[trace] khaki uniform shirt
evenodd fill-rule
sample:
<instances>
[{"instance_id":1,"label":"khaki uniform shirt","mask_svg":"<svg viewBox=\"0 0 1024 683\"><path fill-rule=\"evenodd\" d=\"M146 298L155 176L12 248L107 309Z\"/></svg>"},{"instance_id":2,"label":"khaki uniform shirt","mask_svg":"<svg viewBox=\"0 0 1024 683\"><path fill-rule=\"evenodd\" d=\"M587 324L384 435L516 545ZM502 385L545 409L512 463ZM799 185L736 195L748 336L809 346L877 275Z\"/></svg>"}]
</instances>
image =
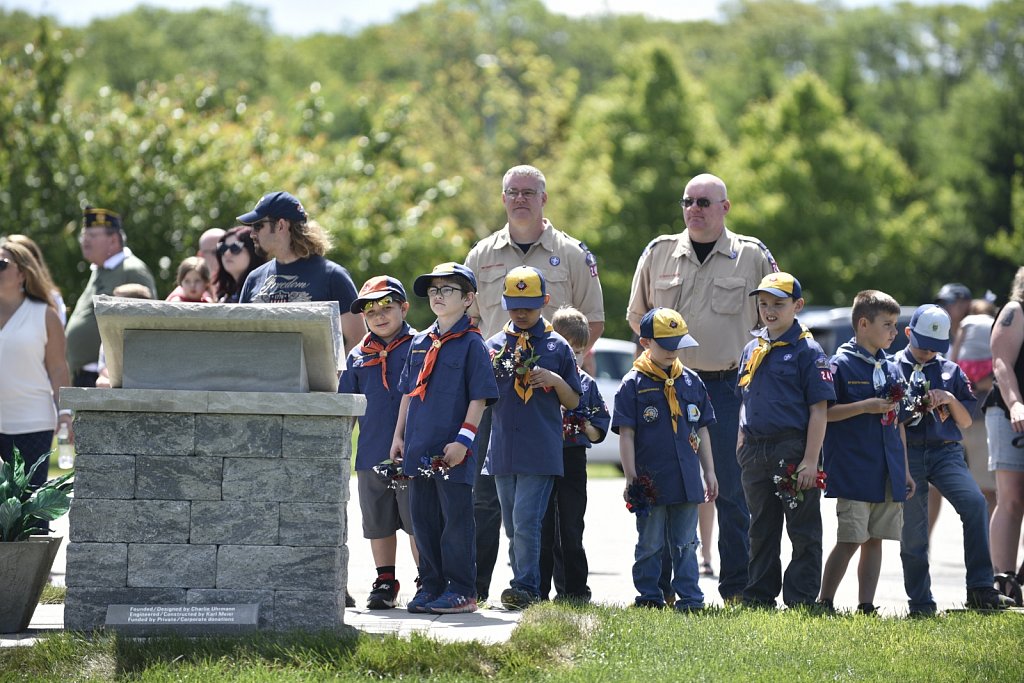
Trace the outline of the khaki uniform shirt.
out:
<instances>
[{"instance_id":1,"label":"khaki uniform shirt","mask_svg":"<svg viewBox=\"0 0 1024 683\"><path fill-rule=\"evenodd\" d=\"M465 265L473 271L478 281L478 294L475 302L467 311L470 316L479 320L479 326L485 339L495 335L510 318L502 307L505 274L514 267L529 266L536 268L543 274L550 299L542 314L549 321L559 306L570 305L579 310L591 323L605 321L602 290L597 271L596 259L584 244L556 228L545 218L545 227L539 239L524 253L511 239L508 225L476 244L466 258Z\"/></svg>"},{"instance_id":2,"label":"khaki uniform shirt","mask_svg":"<svg viewBox=\"0 0 1024 683\"><path fill-rule=\"evenodd\" d=\"M681 350L680 359L688 368L713 372L737 368L740 355L751 338L750 331L758 326L756 298L749 295L766 275L779 269L767 247L755 238L735 234L725 229L702 265L698 260L686 230L679 234L660 236L651 242L640 257L633 279L627 313L630 324L636 326L649 310L656 307L665 307L677 310L686 322L690 333L701 345Z\"/></svg>"}]
</instances>

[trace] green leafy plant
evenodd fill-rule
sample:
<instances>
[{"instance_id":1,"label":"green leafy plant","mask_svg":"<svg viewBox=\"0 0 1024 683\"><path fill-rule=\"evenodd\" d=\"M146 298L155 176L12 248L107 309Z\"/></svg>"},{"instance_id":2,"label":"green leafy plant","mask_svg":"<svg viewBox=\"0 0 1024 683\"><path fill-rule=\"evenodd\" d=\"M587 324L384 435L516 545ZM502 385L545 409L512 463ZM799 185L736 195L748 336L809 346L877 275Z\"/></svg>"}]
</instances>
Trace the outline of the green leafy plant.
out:
<instances>
[{"instance_id":1,"label":"green leafy plant","mask_svg":"<svg viewBox=\"0 0 1024 683\"><path fill-rule=\"evenodd\" d=\"M73 482L69 481L73 472L49 480L39 487L30 483L34 473L48 458L41 458L26 472L25 463L19 450L15 447L11 462L4 461L0 467L0 542L10 542L26 540L37 528L36 520L53 521L67 513L70 507L69 494L73 487Z\"/></svg>"}]
</instances>

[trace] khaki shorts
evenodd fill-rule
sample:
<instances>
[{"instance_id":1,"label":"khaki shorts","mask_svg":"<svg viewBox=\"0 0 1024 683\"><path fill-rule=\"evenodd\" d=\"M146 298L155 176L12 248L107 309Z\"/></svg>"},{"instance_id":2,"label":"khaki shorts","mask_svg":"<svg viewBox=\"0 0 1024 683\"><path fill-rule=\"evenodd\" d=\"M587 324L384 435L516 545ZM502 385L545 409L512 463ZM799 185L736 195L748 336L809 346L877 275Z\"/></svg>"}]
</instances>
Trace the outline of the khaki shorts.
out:
<instances>
[{"instance_id":1,"label":"khaki shorts","mask_svg":"<svg viewBox=\"0 0 1024 683\"><path fill-rule=\"evenodd\" d=\"M887 540L901 540L903 521L903 503L891 501L891 496L887 495L887 502L874 503L838 498L836 508L838 520L837 542L861 544L872 538Z\"/></svg>"}]
</instances>

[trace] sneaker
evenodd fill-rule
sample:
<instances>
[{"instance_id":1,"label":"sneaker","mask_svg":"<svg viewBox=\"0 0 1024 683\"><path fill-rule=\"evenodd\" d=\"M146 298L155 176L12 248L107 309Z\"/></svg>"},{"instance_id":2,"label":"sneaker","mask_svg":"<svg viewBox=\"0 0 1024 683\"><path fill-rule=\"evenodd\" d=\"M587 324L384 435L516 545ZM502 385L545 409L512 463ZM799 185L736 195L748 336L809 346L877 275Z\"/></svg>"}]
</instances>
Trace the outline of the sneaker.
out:
<instances>
[{"instance_id":1,"label":"sneaker","mask_svg":"<svg viewBox=\"0 0 1024 683\"><path fill-rule=\"evenodd\" d=\"M815 604L815 608L819 611L828 614L836 614L836 611L833 599L823 598L819 598Z\"/></svg>"},{"instance_id":2,"label":"sneaker","mask_svg":"<svg viewBox=\"0 0 1024 683\"><path fill-rule=\"evenodd\" d=\"M908 613L908 617L912 619L920 619L929 618L937 616L937 611L935 605L919 607L911 607Z\"/></svg>"},{"instance_id":3,"label":"sneaker","mask_svg":"<svg viewBox=\"0 0 1024 683\"><path fill-rule=\"evenodd\" d=\"M400 582L396 579L392 578L390 579L378 577L374 582L367 601L367 608L371 610L377 610L390 609L396 607L400 586Z\"/></svg>"},{"instance_id":4,"label":"sneaker","mask_svg":"<svg viewBox=\"0 0 1024 683\"><path fill-rule=\"evenodd\" d=\"M666 609L666 604L660 601L636 598L634 602L634 607L649 609Z\"/></svg>"},{"instance_id":5,"label":"sneaker","mask_svg":"<svg viewBox=\"0 0 1024 683\"><path fill-rule=\"evenodd\" d=\"M1024 605L1024 596L1022 596L1022 589L1017 576L1012 572L1002 572L994 575L994 587L1001 593L1012 599L1017 607Z\"/></svg>"},{"instance_id":6,"label":"sneaker","mask_svg":"<svg viewBox=\"0 0 1024 683\"><path fill-rule=\"evenodd\" d=\"M683 614L700 614L704 609L704 604L684 605L681 601L677 600L674 606L675 612Z\"/></svg>"},{"instance_id":7,"label":"sneaker","mask_svg":"<svg viewBox=\"0 0 1024 683\"><path fill-rule=\"evenodd\" d=\"M871 603L861 603L857 606L856 610L859 614L868 615L878 615L878 608Z\"/></svg>"},{"instance_id":8,"label":"sneaker","mask_svg":"<svg viewBox=\"0 0 1024 683\"><path fill-rule=\"evenodd\" d=\"M435 614L454 614L475 612L477 609L477 604L476 599L448 591L426 605L426 611Z\"/></svg>"},{"instance_id":9,"label":"sneaker","mask_svg":"<svg viewBox=\"0 0 1024 683\"><path fill-rule=\"evenodd\" d=\"M1004 595L992 587L968 589L966 606L971 609L984 610L998 610L1007 609L1015 604L1012 598Z\"/></svg>"},{"instance_id":10,"label":"sneaker","mask_svg":"<svg viewBox=\"0 0 1024 683\"><path fill-rule=\"evenodd\" d=\"M427 605L435 600L437 596L421 588L416 594L413 599L407 603L407 611L411 613L429 613Z\"/></svg>"},{"instance_id":11,"label":"sneaker","mask_svg":"<svg viewBox=\"0 0 1024 683\"><path fill-rule=\"evenodd\" d=\"M539 601L539 597L534 596L527 592L516 588L510 588L503 591L500 597L501 603L505 609L513 611L520 611Z\"/></svg>"}]
</instances>

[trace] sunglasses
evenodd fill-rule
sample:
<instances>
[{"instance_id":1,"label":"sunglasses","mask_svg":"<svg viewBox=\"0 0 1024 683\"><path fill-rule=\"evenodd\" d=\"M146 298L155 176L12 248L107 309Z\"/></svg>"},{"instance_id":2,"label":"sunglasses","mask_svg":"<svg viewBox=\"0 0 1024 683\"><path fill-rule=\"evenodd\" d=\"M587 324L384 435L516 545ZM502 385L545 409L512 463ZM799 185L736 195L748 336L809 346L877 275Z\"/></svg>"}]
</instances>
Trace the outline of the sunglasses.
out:
<instances>
[{"instance_id":1,"label":"sunglasses","mask_svg":"<svg viewBox=\"0 0 1024 683\"><path fill-rule=\"evenodd\" d=\"M382 309L394 303L393 297L389 295L379 299L367 302L363 307L363 313L369 313L375 307Z\"/></svg>"},{"instance_id":2,"label":"sunglasses","mask_svg":"<svg viewBox=\"0 0 1024 683\"><path fill-rule=\"evenodd\" d=\"M727 200L719 200L713 201L705 197L696 198L688 197L683 197L680 201L680 206L684 208L689 208L695 204L700 208L707 208L714 203L722 203Z\"/></svg>"},{"instance_id":3,"label":"sunglasses","mask_svg":"<svg viewBox=\"0 0 1024 683\"><path fill-rule=\"evenodd\" d=\"M0 260L0 272L5 271L10 264L10 263L9 259L5 258L1 259Z\"/></svg>"},{"instance_id":4,"label":"sunglasses","mask_svg":"<svg viewBox=\"0 0 1024 683\"><path fill-rule=\"evenodd\" d=\"M242 244L236 242L231 244L223 244L219 245L217 250L218 254L222 255L229 251L233 254L236 255L240 254L244 248Z\"/></svg>"}]
</instances>

